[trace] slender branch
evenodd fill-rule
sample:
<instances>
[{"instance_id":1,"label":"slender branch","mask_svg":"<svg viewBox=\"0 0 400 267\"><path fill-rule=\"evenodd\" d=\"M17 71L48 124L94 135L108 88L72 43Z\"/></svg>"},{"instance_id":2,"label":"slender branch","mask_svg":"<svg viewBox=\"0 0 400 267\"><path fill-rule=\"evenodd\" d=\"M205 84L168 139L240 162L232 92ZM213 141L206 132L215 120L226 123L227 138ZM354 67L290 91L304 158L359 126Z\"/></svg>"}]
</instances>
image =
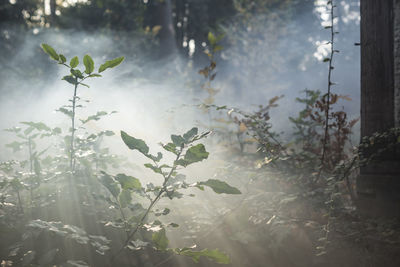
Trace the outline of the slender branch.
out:
<instances>
[{"instance_id":1,"label":"slender branch","mask_svg":"<svg viewBox=\"0 0 400 267\"><path fill-rule=\"evenodd\" d=\"M75 114L76 104L77 92L78 82L78 78L75 79L76 84L75 82L74 94L72 100L72 107L71 126L72 124L71 135L70 154L70 168L72 173L74 173L75 169L75 161L76 163L75 154L74 142L75 128Z\"/></svg>"},{"instance_id":2,"label":"slender branch","mask_svg":"<svg viewBox=\"0 0 400 267\"><path fill-rule=\"evenodd\" d=\"M33 171L33 165L32 150L32 144L31 137L28 137L28 145L29 153L30 169L30 173L34 172Z\"/></svg>"},{"instance_id":3,"label":"slender branch","mask_svg":"<svg viewBox=\"0 0 400 267\"><path fill-rule=\"evenodd\" d=\"M329 116L331 96L331 88L333 84L331 79L332 75L333 68L334 70L333 63L333 59L335 51L334 48L335 35L334 28L334 5L333 0L327 2L330 3L330 19L331 25L329 26L330 30L330 54L329 58L328 81L328 88L326 96L327 100L326 101L325 118L324 133L322 152L320 163L321 165L316 180L318 181L322 173L326 156L327 147L327 143L329 138Z\"/></svg>"},{"instance_id":4,"label":"slender branch","mask_svg":"<svg viewBox=\"0 0 400 267\"><path fill-rule=\"evenodd\" d=\"M117 256L121 254L121 253L143 224L148 215L151 211L154 206L158 201L161 197L163 193L167 192L166 185L167 183L175 171L177 167L176 163L175 163L180 157L183 151L184 146L181 146L181 148L177 155L176 160L175 158L174 164L167 176L166 175L162 173L164 180L162 187L157 195L151 202L149 206L144 214L139 221L134 229L128 234L126 239L122 247L111 257L111 262L109 263L113 263Z\"/></svg>"}]
</instances>

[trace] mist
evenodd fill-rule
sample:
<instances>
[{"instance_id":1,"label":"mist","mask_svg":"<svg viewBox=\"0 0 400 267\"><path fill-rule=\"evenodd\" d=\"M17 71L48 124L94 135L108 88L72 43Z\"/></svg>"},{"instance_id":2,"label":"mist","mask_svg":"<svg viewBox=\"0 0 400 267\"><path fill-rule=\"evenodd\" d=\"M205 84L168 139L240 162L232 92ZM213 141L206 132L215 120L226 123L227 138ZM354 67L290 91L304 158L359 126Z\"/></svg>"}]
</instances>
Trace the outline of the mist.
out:
<instances>
[{"instance_id":1,"label":"mist","mask_svg":"<svg viewBox=\"0 0 400 267\"><path fill-rule=\"evenodd\" d=\"M83 68L82 56L89 54L93 59L96 69L105 61L121 56L125 58L121 65L102 73L103 77L90 79L87 83L90 87L79 86L77 95L84 107L76 109L76 120L83 120L99 111L116 112L85 124L85 129L77 129L76 134L79 138L87 133L109 130L116 134L101 140L101 146L110 148L111 153L124 159L120 168L107 170L114 175L122 172L140 178L143 185L147 183L162 184L160 176L141 166L149 159L127 148L120 136L120 130L145 141L154 156L162 149L160 142L167 145L172 134L182 134L197 126L200 132L212 131L204 142L209 155L207 159L182 171L188 178L188 184L218 178L241 190L241 195L215 194L210 190L189 189L184 199L162 200L157 210L172 209L162 220L179 224L180 228L167 229L170 247L188 247L196 244L198 248L216 248L229 254L231 266L322 266L323 261L314 258L316 242L307 231L320 232L326 221L305 198L307 192L298 193L299 183L289 190L288 174L267 165L276 155L277 145L266 153L252 134L245 137L241 127L246 118L243 114L254 114L260 105L267 105L274 96L283 96L269 112L268 123L282 144L293 143L296 129L288 117L296 117L305 105L295 100L306 96L304 90L319 90L323 96L328 90L328 64L323 60L330 56L330 32L325 27L330 25L329 4L325 1L304 1L304 7L291 11L281 8L272 8L266 12L254 12L242 26L239 15L225 20L210 31L217 36L221 33L221 49L212 60L216 63L216 76L210 83L217 91L207 110L204 105L207 93L202 86L208 81L199 73L210 61L205 53L212 48L205 38L198 40L186 37L177 41L177 49L165 57L158 56L159 35L153 30L128 31L115 28L96 29L52 27L46 24L22 29L10 23L1 24L0 29L8 49L0 53L2 68L0 87L1 100L0 111L0 130L20 126L19 122L43 122L52 127L60 127L65 134L70 127L70 119L57 110L73 97L73 86L60 78L70 74L69 69L53 62L40 46L44 42L69 59L77 55L81 62L78 68ZM335 36L334 47L339 51L334 54L332 76L332 93L346 97L333 106L332 111L345 111L349 121L360 117L360 65L359 44L360 4L358 0L336 2L334 29L340 33ZM165 266L196 266L192 261L165 255L171 251L164 250L155 255L159 263L143 264L152 254L146 250L134 266ZM0 131L0 161L23 158L27 151L13 153L5 146L15 140L12 132ZM359 142L360 136L358 122L352 129L346 149ZM279 218L278 212L286 212L292 217L309 216L303 220L306 230L297 225L296 219ZM39 139L38 145L43 149L54 144ZM251 144L241 147L240 138L253 139ZM349 262L350 266L358 261L340 251ZM215 266L201 258L199 266ZM297 165L299 171L292 176L306 176ZM175 159L171 156L165 156L162 162ZM282 210L274 210L277 204L282 205ZM302 1L296 1L296 8L302 5ZM225 129L220 125L230 120ZM189 13L188 20L197 15ZM317 169L308 172L315 176ZM282 161L292 155L288 152ZM245 129L251 130L250 122ZM349 203L348 195L343 202ZM363 249L355 247L357 253ZM328 262L336 256L329 256ZM123 233L118 237L123 241Z\"/></svg>"}]
</instances>

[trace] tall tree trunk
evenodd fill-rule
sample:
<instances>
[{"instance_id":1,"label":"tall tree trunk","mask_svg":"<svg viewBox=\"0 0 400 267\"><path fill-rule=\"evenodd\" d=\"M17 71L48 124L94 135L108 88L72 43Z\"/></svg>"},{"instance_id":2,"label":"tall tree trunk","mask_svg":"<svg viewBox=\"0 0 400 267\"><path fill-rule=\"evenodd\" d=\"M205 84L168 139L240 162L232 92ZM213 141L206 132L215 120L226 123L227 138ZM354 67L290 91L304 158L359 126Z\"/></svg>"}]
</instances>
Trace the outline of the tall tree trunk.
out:
<instances>
[{"instance_id":1,"label":"tall tree trunk","mask_svg":"<svg viewBox=\"0 0 400 267\"><path fill-rule=\"evenodd\" d=\"M400 14L399 10L400 0L392 0L378 1L374 0L361 0L361 137L370 136L376 132L383 132L398 125L399 95L400 75L395 79L396 66L399 73L399 51L394 48L399 47L400 31L394 32L398 26L394 23L399 20ZM357 180L357 188L359 199L359 210L370 215L391 215L400 216L400 172L399 155L393 149L379 156L379 162L373 163L361 168L361 173ZM369 150L369 154L378 152L375 150Z\"/></svg>"},{"instance_id":2,"label":"tall tree trunk","mask_svg":"<svg viewBox=\"0 0 400 267\"><path fill-rule=\"evenodd\" d=\"M160 46L159 53L159 57L163 58L170 55L176 53L177 49L175 37L175 31L173 23L172 14L172 7L171 0L154 0L149 3L149 9L148 16L151 16L150 21L151 27L158 26L162 26L157 36L159 41Z\"/></svg>"}]
</instances>

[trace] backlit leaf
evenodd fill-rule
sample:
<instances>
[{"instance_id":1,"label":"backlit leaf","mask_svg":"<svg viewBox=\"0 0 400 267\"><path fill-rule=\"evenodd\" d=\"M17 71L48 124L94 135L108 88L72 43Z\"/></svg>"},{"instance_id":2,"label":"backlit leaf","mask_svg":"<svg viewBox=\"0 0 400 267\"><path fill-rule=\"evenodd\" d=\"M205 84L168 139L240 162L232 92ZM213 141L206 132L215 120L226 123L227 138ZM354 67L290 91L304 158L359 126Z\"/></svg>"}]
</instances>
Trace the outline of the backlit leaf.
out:
<instances>
[{"instance_id":1,"label":"backlit leaf","mask_svg":"<svg viewBox=\"0 0 400 267\"><path fill-rule=\"evenodd\" d=\"M107 60L104 64L103 63L100 67L98 71L100 73L104 71L109 68L113 68L117 66L121 63L123 62L124 58L125 57L121 57L108 61Z\"/></svg>"},{"instance_id":2,"label":"backlit leaf","mask_svg":"<svg viewBox=\"0 0 400 267\"><path fill-rule=\"evenodd\" d=\"M115 180L117 180L120 184L123 190L124 189L139 189L142 187L139 179L135 178L136 177L128 176L127 175L120 173L122 174L118 174L115 176Z\"/></svg>"},{"instance_id":3,"label":"backlit leaf","mask_svg":"<svg viewBox=\"0 0 400 267\"><path fill-rule=\"evenodd\" d=\"M142 153L142 154L147 155L149 151L149 148L143 140L139 139L137 139L127 134L126 132L122 131L121 132L121 137L124 142L128 147L129 149L133 150L137 150Z\"/></svg>"},{"instance_id":4,"label":"backlit leaf","mask_svg":"<svg viewBox=\"0 0 400 267\"><path fill-rule=\"evenodd\" d=\"M79 62L79 60L77 56L76 56L72 58L70 62L70 67L72 68L76 68L74 67L78 66Z\"/></svg>"},{"instance_id":5,"label":"backlit leaf","mask_svg":"<svg viewBox=\"0 0 400 267\"><path fill-rule=\"evenodd\" d=\"M94 68L94 62L92 58L88 55L85 55L83 59L83 61L85 68L85 73L90 74L93 72Z\"/></svg>"},{"instance_id":6,"label":"backlit leaf","mask_svg":"<svg viewBox=\"0 0 400 267\"><path fill-rule=\"evenodd\" d=\"M197 184L199 185L202 186L207 186L211 188L215 193L219 194L223 193L228 194L241 194L241 192L235 187L233 187L226 183L226 182L215 179L210 179L205 182L201 182Z\"/></svg>"},{"instance_id":7,"label":"backlit leaf","mask_svg":"<svg viewBox=\"0 0 400 267\"><path fill-rule=\"evenodd\" d=\"M59 56L56 52L50 45L44 43L42 44L41 45L41 46L44 52L49 55L52 59L57 61L59 60Z\"/></svg>"}]
</instances>

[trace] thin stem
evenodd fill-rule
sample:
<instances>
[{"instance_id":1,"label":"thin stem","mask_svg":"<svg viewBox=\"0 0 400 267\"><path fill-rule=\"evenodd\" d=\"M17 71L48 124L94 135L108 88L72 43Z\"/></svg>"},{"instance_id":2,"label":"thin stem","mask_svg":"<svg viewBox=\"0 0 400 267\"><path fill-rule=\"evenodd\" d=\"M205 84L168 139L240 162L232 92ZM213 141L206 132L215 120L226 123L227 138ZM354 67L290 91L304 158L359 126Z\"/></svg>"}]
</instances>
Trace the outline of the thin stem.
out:
<instances>
[{"instance_id":1,"label":"thin stem","mask_svg":"<svg viewBox=\"0 0 400 267\"><path fill-rule=\"evenodd\" d=\"M28 137L28 145L29 153L30 169L30 173L32 176L33 170L33 161L32 146L32 142L31 137ZM30 189L30 206L33 207L33 189L31 184L29 191ZM31 178L32 180L32 177Z\"/></svg>"},{"instance_id":2,"label":"thin stem","mask_svg":"<svg viewBox=\"0 0 400 267\"><path fill-rule=\"evenodd\" d=\"M22 207L22 202L19 190L18 189L16 190L17 194L19 207L21 213L24 213L23 206Z\"/></svg>"},{"instance_id":3,"label":"thin stem","mask_svg":"<svg viewBox=\"0 0 400 267\"><path fill-rule=\"evenodd\" d=\"M326 95L327 97L325 113L325 117L324 134L322 152L320 163L321 164L317 177L318 181L322 173L323 168L326 155L327 147L327 143L329 136L329 114L330 108L331 92L331 88L333 84L331 80L333 68L333 59L335 51L334 48L335 35L334 28L334 5L333 1L334 0L330 1L330 17L331 21L330 30L331 38L330 43L331 47L330 48L329 67L328 72L328 90Z\"/></svg>"},{"instance_id":4,"label":"thin stem","mask_svg":"<svg viewBox=\"0 0 400 267\"><path fill-rule=\"evenodd\" d=\"M157 195L151 202L145 213L141 218L139 222L136 226L127 236L127 238L124 243L122 247L118 250L116 254L113 255L111 259L111 263L113 263L115 259L123 250L125 248L136 233L143 224L143 223L152 209L161 197L163 193L167 192L166 185L167 183L170 178L175 171L177 167L175 163L179 159L181 155L183 150L183 146L182 146L174 162L173 166L167 176L162 173L164 180L162 187Z\"/></svg>"},{"instance_id":5,"label":"thin stem","mask_svg":"<svg viewBox=\"0 0 400 267\"><path fill-rule=\"evenodd\" d=\"M29 153L30 169L30 173L34 172L33 171L33 164L32 149L32 144L31 137L28 137L28 145Z\"/></svg>"},{"instance_id":6,"label":"thin stem","mask_svg":"<svg viewBox=\"0 0 400 267\"><path fill-rule=\"evenodd\" d=\"M75 81L74 94L72 100L72 106L71 125L72 125L71 134L70 154L70 169L72 173L73 174L75 170L75 150L74 145L75 127L75 114L76 104L77 92L78 82L78 78L76 78Z\"/></svg>"}]
</instances>

